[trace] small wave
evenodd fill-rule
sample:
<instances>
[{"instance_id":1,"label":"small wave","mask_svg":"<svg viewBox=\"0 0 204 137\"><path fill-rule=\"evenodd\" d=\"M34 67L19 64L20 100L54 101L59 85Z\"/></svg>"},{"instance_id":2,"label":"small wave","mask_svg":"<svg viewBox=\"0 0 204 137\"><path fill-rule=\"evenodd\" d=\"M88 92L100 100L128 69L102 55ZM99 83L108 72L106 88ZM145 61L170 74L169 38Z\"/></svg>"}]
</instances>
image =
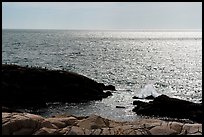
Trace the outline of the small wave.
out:
<instances>
[{"instance_id":1,"label":"small wave","mask_svg":"<svg viewBox=\"0 0 204 137\"><path fill-rule=\"evenodd\" d=\"M140 93L137 95L137 97L142 98L146 98L147 96L151 96L152 95L154 97L159 97L157 96L162 95L158 93L155 89L152 84L148 84L146 85L145 86L145 87L141 89Z\"/></svg>"}]
</instances>

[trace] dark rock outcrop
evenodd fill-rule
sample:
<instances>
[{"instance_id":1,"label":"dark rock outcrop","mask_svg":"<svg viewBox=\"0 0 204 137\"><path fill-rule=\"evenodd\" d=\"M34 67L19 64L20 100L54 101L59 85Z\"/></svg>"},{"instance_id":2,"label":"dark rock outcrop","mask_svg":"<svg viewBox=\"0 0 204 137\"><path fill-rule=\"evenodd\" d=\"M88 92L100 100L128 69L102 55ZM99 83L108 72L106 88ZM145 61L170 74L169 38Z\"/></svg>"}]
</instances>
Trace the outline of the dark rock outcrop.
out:
<instances>
[{"instance_id":1,"label":"dark rock outcrop","mask_svg":"<svg viewBox=\"0 0 204 137\"><path fill-rule=\"evenodd\" d=\"M116 91L115 86L111 85L108 85L104 87L104 90L109 90Z\"/></svg>"},{"instance_id":2,"label":"dark rock outcrop","mask_svg":"<svg viewBox=\"0 0 204 137\"><path fill-rule=\"evenodd\" d=\"M116 106L116 108L126 108L123 106Z\"/></svg>"},{"instance_id":3,"label":"dark rock outcrop","mask_svg":"<svg viewBox=\"0 0 204 137\"><path fill-rule=\"evenodd\" d=\"M139 107L140 106L144 106L149 104L146 102L144 102L136 100L134 102L133 100L133 105L137 105Z\"/></svg>"},{"instance_id":4,"label":"dark rock outcrop","mask_svg":"<svg viewBox=\"0 0 204 137\"><path fill-rule=\"evenodd\" d=\"M148 96L144 98L142 98L135 96L131 97L134 99L152 99L156 98L152 95Z\"/></svg>"},{"instance_id":5,"label":"dark rock outcrop","mask_svg":"<svg viewBox=\"0 0 204 137\"><path fill-rule=\"evenodd\" d=\"M148 96L144 99L154 99L155 97L151 95L149 96Z\"/></svg>"},{"instance_id":6,"label":"dark rock outcrop","mask_svg":"<svg viewBox=\"0 0 204 137\"><path fill-rule=\"evenodd\" d=\"M115 86L111 85L107 85L107 86L102 83L99 83L99 84L102 88L103 90L107 90L116 91L116 90Z\"/></svg>"},{"instance_id":7,"label":"dark rock outcrop","mask_svg":"<svg viewBox=\"0 0 204 137\"><path fill-rule=\"evenodd\" d=\"M104 93L108 96L111 96L113 94L109 91L108 91Z\"/></svg>"},{"instance_id":8,"label":"dark rock outcrop","mask_svg":"<svg viewBox=\"0 0 204 137\"><path fill-rule=\"evenodd\" d=\"M135 96L131 97L134 99L141 99L139 97Z\"/></svg>"},{"instance_id":9,"label":"dark rock outcrop","mask_svg":"<svg viewBox=\"0 0 204 137\"><path fill-rule=\"evenodd\" d=\"M150 116L158 116L175 118L188 119L198 122L203 122L202 117L202 104L200 103L195 103L187 101L174 98L171 98L165 95L161 95L157 97L152 101L151 101L148 103L140 101L134 101L133 104L136 105L138 105L132 110L138 114Z\"/></svg>"},{"instance_id":10,"label":"dark rock outcrop","mask_svg":"<svg viewBox=\"0 0 204 137\"><path fill-rule=\"evenodd\" d=\"M100 100L112 94L103 92L104 88L102 85L91 79L76 73L59 70L50 70L39 68L33 68L25 67L14 65L8 65L2 64L2 83L1 81L2 88L1 97L2 105L11 107L14 106L35 106L37 107L45 105L45 103L50 102L83 102L91 100Z\"/></svg>"}]
</instances>

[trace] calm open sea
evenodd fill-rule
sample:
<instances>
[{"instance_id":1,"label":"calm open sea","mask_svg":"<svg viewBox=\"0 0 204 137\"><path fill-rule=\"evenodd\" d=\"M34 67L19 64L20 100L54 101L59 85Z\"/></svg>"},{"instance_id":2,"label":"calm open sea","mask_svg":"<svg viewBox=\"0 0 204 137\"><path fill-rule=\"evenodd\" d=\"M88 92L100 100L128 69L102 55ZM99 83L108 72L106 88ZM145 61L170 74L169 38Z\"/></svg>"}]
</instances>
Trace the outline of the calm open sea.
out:
<instances>
[{"instance_id":1,"label":"calm open sea","mask_svg":"<svg viewBox=\"0 0 204 137\"><path fill-rule=\"evenodd\" d=\"M104 84L110 84L115 86L117 90L113 95L101 101L93 101L86 103L61 104L59 103L49 104L48 108L35 111L44 116L49 116L61 113L67 113L77 115L84 115L97 114L107 118L111 118L117 120L132 120L140 117L131 111L134 106L132 105L133 99L131 97L142 94L152 94L156 92L160 94L165 94L174 97L196 102L202 102L202 32L176 31L111 31L65 30L12 30L2 29L2 63L11 63L23 66L36 66L45 67L49 69L62 69L79 73ZM123 106L126 108L116 108L116 106Z\"/></svg>"}]
</instances>

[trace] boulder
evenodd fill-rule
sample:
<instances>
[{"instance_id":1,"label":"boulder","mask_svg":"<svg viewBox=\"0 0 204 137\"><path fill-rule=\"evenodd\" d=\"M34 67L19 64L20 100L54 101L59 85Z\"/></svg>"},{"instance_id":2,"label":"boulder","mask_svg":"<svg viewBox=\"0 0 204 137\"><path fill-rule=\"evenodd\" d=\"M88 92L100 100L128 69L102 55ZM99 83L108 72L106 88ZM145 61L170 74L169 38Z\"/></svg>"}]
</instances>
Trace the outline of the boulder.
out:
<instances>
[{"instance_id":1,"label":"boulder","mask_svg":"<svg viewBox=\"0 0 204 137\"><path fill-rule=\"evenodd\" d=\"M92 133L90 134L93 135L101 135L99 134L103 131L100 129L93 129Z\"/></svg>"},{"instance_id":2,"label":"boulder","mask_svg":"<svg viewBox=\"0 0 204 137\"><path fill-rule=\"evenodd\" d=\"M187 124L183 125L183 127L181 133L180 132L181 135L186 133L187 132L189 134L193 134L198 133L196 132L202 133L202 125L200 124Z\"/></svg>"},{"instance_id":3,"label":"boulder","mask_svg":"<svg viewBox=\"0 0 204 137\"><path fill-rule=\"evenodd\" d=\"M66 124L65 123L60 121L59 118L48 118L44 121L48 121L54 125L58 127L56 128L62 128L66 127Z\"/></svg>"},{"instance_id":4,"label":"boulder","mask_svg":"<svg viewBox=\"0 0 204 137\"><path fill-rule=\"evenodd\" d=\"M149 131L151 135L174 135L178 134L175 130L171 129L167 126L155 126L157 127L152 127L154 128L150 129L150 131Z\"/></svg>"},{"instance_id":5,"label":"boulder","mask_svg":"<svg viewBox=\"0 0 204 137\"><path fill-rule=\"evenodd\" d=\"M177 133L181 133L182 129L184 124L177 122L171 122L170 124L170 128L177 132Z\"/></svg>"},{"instance_id":6,"label":"boulder","mask_svg":"<svg viewBox=\"0 0 204 137\"><path fill-rule=\"evenodd\" d=\"M57 132L57 129L48 128L46 127L42 127L42 128L35 132L33 135L58 135L61 134Z\"/></svg>"},{"instance_id":7,"label":"boulder","mask_svg":"<svg viewBox=\"0 0 204 137\"><path fill-rule=\"evenodd\" d=\"M72 126L70 130L66 135L84 135L84 131L80 128L76 126Z\"/></svg>"},{"instance_id":8,"label":"boulder","mask_svg":"<svg viewBox=\"0 0 204 137\"><path fill-rule=\"evenodd\" d=\"M50 128L55 129L59 128L54 124L47 120L45 120L41 122L40 125L42 127Z\"/></svg>"},{"instance_id":9,"label":"boulder","mask_svg":"<svg viewBox=\"0 0 204 137\"><path fill-rule=\"evenodd\" d=\"M95 129L100 128L107 127L109 126L109 122L108 120L96 115L90 115L89 117L79 122L78 123L77 125L82 128L88 129L92 130L90 129Z\"/></svg>"},{"instance_id":10,"label":"boulder","mask_svg":"<svg viewBox=\"0 0 204 137\"><path fill-rule=\"evenodd\" d=\"M136 105L138 105L132 110L138 114L146 115L151 116L158 116L167 117L185 119L189 119L198 122L202 122L202 104L200 103L195 103L184 100L177 99L175 98L171 98L165 95L161 95L157 97L154 100L149 102L149 103L138 101L134 101L133 104Z\"/></svg>"},{"instance_id":11,"label":"boulder","mask_svg":"<svg viewBox=\"0 0 204 137\"><path fill-rule=\"evenodd\" d=\"M2 135L14 135L12 134L21 135L19 134L24 135L31 134L41 125L38 123L44 119L39 116L33 117L35 116L29 117L29 115L25 113L2 113Z\"/></svg>"},{"instance_id":12,"label":"boulder","mask_svg":"<svg viewBox=\"0 0 204 137\"><path fill-rule=\"evenodd\" d=\"M47 118L46 120L57 126L58 128L62 128L66 126L69 126L76 125L77 121L78 120L74 117L66 117L62 118Z\"/></svg>"}]
</instances>

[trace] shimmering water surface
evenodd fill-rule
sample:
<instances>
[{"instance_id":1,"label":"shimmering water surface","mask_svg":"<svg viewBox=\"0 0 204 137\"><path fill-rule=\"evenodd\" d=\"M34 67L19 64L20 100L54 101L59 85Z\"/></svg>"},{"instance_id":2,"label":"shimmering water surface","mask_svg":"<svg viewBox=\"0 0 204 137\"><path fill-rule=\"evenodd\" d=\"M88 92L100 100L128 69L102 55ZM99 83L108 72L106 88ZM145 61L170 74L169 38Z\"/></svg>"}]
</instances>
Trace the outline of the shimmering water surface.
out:
<instances>
[{"instance_id":1,"label":"shimmering water surface","mask_svg":"<svg viewBox=\"0 0 204 137\"><path fill-rule=\"evenodd\" d=\"M61 113L67 113L77 115L84 115L97 114L101 116L118 120L132 120L140 117L131 111L133 107L132 103L133 101L132 97L136 95L145 94L152 94L152 91L163 94L195 102L201 102L202 96L202 32L191 32L187 31L183 32L173 31L169 32L161 31L101 31L57 30L2 30L2 63L11 63L24 66L36 66L45 67L51 69L62 69L79 73L97 81L108 85L110 84L115 86L117 90L113 95L101 101L92 101L87 103L59 104L61 103L49 104L49 108L37 110L44 116L49 116ZM116 106L123 106L126 108L116 108Z\"/></svg>"}]
</instances>

